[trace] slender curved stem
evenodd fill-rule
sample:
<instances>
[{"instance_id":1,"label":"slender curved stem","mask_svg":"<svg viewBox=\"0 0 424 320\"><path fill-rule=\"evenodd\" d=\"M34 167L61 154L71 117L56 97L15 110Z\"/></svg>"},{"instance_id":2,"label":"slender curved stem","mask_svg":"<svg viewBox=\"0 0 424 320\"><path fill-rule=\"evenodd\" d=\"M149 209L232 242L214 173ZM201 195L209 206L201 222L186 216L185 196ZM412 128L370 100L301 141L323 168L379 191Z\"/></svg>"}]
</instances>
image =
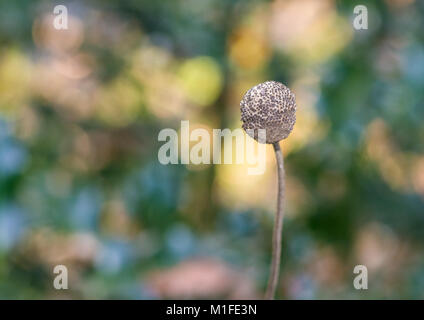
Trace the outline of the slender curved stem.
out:
<instances>
[{"instance_id":1,"label":"slender curved stem","mask_svg":"<svg viewBox=\"0 0 424 320\"><path fill-rule=\"evenodd\" d=\"M266 299L273 300L275 296L275 293L278 282L280 265L281 252L282 234L284 211L285 185L285 180L284 163L282 151L281 151L279 142L275 142L273 145L276 156L277 165L278 169L278 188L277 211L275 217L272 244L272 258L270 274L268 282L267 290L265 296Z\"/></svg>"}]
</instances>

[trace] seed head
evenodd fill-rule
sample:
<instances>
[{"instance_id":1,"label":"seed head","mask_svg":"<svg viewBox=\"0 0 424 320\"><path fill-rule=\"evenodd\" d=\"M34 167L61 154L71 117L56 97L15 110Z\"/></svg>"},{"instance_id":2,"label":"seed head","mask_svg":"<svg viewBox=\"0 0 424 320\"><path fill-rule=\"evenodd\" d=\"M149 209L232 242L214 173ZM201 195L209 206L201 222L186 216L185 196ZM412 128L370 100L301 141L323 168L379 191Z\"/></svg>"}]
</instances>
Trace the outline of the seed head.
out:
<instances>
[{"instance_id":1,"label":"seed head","mask_svg":"<svg viewBox=\"0 0 424 320\"><path fill-rule=\"evenodd\" d=\"M287 138L292 130L296 120L296 110L295 95L284 84L274 81L268 81L257 85L248 90L241 101L241 119L243 123L242 127L250 136L259 142L264 143L258 137L258 129L266 129L266 143L271 144Z\"/></svg>"}]
</instances>

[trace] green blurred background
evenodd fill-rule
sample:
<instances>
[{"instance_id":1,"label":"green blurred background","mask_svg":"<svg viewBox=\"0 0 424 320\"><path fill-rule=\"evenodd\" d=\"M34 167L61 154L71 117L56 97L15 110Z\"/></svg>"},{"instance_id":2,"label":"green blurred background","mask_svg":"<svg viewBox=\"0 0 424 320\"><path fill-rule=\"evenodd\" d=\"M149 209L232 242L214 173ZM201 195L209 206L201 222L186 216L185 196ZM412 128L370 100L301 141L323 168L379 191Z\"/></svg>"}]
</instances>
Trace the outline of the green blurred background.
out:
<instances>
[{"instance_id":1,"label":"green blurred background","mask_svg":"<svg viewBox=\"0 0 424 320\"><path fill-rule=\"evenodd\" d=\"M282 273L276 297L284 299L323 299L424 298L424 89L424 1L402 0L370 1L292 0L261 1L239 0L16 1L0 1L0 299L59 299L262 298L268 275L276 194L275 161L271 146L267 146L267 173L249 177L245 165L161 165L157 159L159 131L164 128L179 129L181 120L189 120L191 128L240 128L239 101L248 88L267 79L284 82L295 92L298 106L297 121L292 135L281 143L286 162L287 200L283 240ZM352 25L354 6L365 3L369 14L369 29L357 31ZM53 289L53 267L60 264L68 266L69 290ZM67 5L69 30L53 29L53 7L60 4ZM368 267L368 290L353 289L353 267L362 264Z\"/></svg>"}]
</instances>

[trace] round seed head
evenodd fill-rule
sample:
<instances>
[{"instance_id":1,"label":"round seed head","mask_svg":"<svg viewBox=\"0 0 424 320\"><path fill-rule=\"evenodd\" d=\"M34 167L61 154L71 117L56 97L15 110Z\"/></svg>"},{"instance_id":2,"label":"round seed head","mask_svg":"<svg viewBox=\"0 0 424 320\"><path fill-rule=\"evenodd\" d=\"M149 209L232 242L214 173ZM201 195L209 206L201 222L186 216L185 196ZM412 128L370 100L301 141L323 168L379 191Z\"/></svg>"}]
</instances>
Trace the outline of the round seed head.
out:
<instances>
[{"instance_id":1,"label":"round seed head","mask_svg":"<svg viewBox=\"0 0 424 320\"><path fill-rule=\"evenodd\" d=\"M296 120L296 110L295 95L284 84L274 81L267 81L253 87L247 91L240 103L242 126L245 131L253 138L259 142L271 144L287 138L292 130ZM261 139L261 135L259 129L266 129L266 140Z\"/></svg>"}]
</instances>

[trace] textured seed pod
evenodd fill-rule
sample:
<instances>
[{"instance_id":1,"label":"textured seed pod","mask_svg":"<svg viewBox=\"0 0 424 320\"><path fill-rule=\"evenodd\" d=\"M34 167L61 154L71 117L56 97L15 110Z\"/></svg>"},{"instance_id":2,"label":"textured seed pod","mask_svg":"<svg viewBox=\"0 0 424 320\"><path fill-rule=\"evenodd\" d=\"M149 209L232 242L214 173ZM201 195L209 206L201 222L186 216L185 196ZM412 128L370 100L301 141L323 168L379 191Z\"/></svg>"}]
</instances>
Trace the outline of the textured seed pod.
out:
<instances>
[{"instance_id":1,"label":"textured seed pod","mask_svg":"<svg viewBox=\"0 0 424 320\"><path fill-rule=\"evenodd\" d=\"M253 138L259 142L264 143L258 139L258 129L266 129L266 143L270 144L281 140L287 138L292 130L296 120L296 110L295 95L284 84L274 81L267 81L253 87L247 91L240 103L242 126L245 131Z\"/></svg>"}]
</instances>

